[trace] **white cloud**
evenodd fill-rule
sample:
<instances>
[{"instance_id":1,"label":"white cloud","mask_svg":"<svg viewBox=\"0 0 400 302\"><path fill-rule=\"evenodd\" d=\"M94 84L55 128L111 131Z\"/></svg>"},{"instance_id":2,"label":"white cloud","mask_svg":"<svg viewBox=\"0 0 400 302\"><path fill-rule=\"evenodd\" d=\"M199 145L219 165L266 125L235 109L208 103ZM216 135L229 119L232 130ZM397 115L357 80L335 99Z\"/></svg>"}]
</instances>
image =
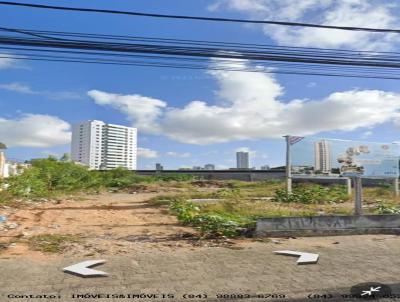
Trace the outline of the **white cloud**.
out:
<instances>
[{"instance_id":1,"label":"white cloud","mask_svg":"<svg viewBox=\"0 0 400 302\"><path fill-rule=\"evenodd\" d=\"M166 152L166 155L172 157L188 158L191 157L191 153L188 152L180 153L172 151L168 152Z\"/></svg>"},{"instance_id":2,"label":"white cloud","mask_svg":"<svg viewBox=\"0 0 400 302\"><path fill-rule=\"evenodd\" d=\"M219 87L215 94L221 105L209 104L201 99L190 102L182 108L176 107L166 107L166 102L136 95L119 95L103 92L89 93L97 104L110 105L126 114L133 123L140 131L152 133L156 128L158 133L183 143L200 144L206 144L253 139L278 138L285 134L300 135L311 135L326 131L340 130L349 131L365 127L369 128L387 122L395 122L400 120L400 95L395 93L377 90L352 90L333 93L320 100L311 100L297 99L286 102L280 100L284 90L272 74L219 71L208 71L214 77ZM245 66L247 62L243 61L239 63ZM139 108L148 108L142 112ZM145 104L139 104L141 99Z\"/></svg>"},{"instance_id":3,"label":"white cloud","mask_svg":"<svg viewBox=\"0 0 400 302\"><path fill-rule=\"evenodd\" d=\"M4 69L13 67L17 64L17 60L13 58L13 56L9 54L4 53L0 53L0 69Z\"/></svg>"},{"instance_id":4,"label":"white cloud","mask_svg":"<svg viewBox=\"0 0 400 302\"><path fill-rule=\"evenodd\" d=\"M49 147L67 144L71 141L70 125L66 122L55 116L35 114L26 114L21 117L16 119L10 119L0 118L0 141L11 147Z\"/></svg>"},{"instance_id":5,"label":"white cloud","mask_svg":"<svg viewBox=\"0 0 400 302\"><path fill-rule=\"evenodd\" d=\"M20 93L29 94L34 94L34 92L30 87L30 86L24 84L13 82L15 83L1 84L0 85L0 89L2 89L16 92Z\"/></svg>"},{"instance_id":6,"label":"white cloud","mask_svg":"<svg viewBox=\"0 0 400 302\"><path fill-rule=\"evenodd\" d=\"M244 13L249 18L283 21L313 23L319 24L377 28L396 28L400 25L393 2L376 0L254 0L217 0L208 8L212 11L225 10ZM352 31L346 31L330 29L321 29L301 27L291 27L267 25L261 27L264 33L280 45L310 46L315 47L338 47L369 50L391 49L393 43L399 41L398 35Z\"/></svg>"},{"instance_id":7,"label":"white cloud","mask_svg":"<svg viewBox=\"0 0 400 302\"><path fill-rule=\"evenodd\" d=\"M2 89L15 92L24 94L39 95L55 100L81 99L82 97L81 95L75 92L67 91L36 91L32 89L29 85L23 84L24 83L12 82L14 83L0 84L0 89Z\"/></svg>"},{"instance_id":8,"label":"white cloud","mask_svg":"<svg viewBox=\"0 0 400 302\"><path fill-rule=\"evenodd\" d=\"M365 139L371 136L372 134L373 136L373 132L371 131L364 131L366 132L362 133L361 137L364 139Z\"/></svg>"},{"instance_id":9,"label":"white cloud","mask_svg":"<svg viewBox=\"0 0 400 302\"><path fill-rule=\"evenodd\" d=\"M147 148L143 148L139 147L137 150L138 157L147 158L157 158L158 156L158 155L157 151L152 150Z\"/></svg>"},{"instance_id":10,"label":"white cloud","mask_svg":"<svg viewBox=\"0 0 400 302\"><path fill-rule=\"evenodd\" d=\"M157 120L162 113L162 109L166 107L166 103L160 100L135 94L136 95L124 95L108 93L96 90L92 90L88 92L89 96L94 99L95 103L99 105L108 105L126 114L131 121L134 122L134 125L144 131L151 133L157 133L161 130L157 126Z\"/></svg>"}]
</instances>

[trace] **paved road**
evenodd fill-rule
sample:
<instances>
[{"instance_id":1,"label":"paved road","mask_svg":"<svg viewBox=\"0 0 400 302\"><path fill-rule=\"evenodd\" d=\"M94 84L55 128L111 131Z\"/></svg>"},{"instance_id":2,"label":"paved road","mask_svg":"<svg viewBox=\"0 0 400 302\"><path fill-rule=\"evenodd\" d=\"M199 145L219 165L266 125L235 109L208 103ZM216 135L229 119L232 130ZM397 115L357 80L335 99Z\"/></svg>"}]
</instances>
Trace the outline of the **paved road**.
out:
<instances>
[{"instance_id":1,"label":"paved road","mask_svg":"<svg viewBox=\"0 0 400 302\"><path fill-rule=\"evenodd\" d=\"M18 301L187 301L181 296L186 293L207 294L208 298L202 301L224 301L216 298L216 294L260 293L269 294L286 294L286 301L307 301L306 296L311 293L348 293L350 285L365 282L379 282L392 285L400 295L400 289L395 288L400 282L400 237L392 236L349 236L347 237L309 238L290 239L279 244L259 242L249 242L238 244L244 249L231 249L222 247L187 249L178 249L169 251L151 250L135 251L125 256L105 257L107 263L96 268L110 273L108 277L98 278L81 278L61 272L63 267L88 259L76 258L51 258L46 261L21 258L0 259L0 302ZM299 250L320 253L319 264L298 266L294 257L275 255L273 251L282 249ZM72 294L139 294L137 293L174 295L174 298L154 298L150 297L141 299L105 298L73 298ZM21 294L53 294L60 295L62 299L19 299L8 296ZM272 299L236 299L231 301L271 301ZM334 301L353 301L340 299Z\"/></svg>"}]
</instances>

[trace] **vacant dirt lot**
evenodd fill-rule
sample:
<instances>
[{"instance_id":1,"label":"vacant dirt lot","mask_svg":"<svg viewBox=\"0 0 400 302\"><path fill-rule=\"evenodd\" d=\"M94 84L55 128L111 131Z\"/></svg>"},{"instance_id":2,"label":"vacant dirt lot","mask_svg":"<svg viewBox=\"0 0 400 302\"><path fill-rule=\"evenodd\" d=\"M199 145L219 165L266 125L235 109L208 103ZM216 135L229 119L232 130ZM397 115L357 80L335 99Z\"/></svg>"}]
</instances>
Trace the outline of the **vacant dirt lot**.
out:
<instances>
[{"instance_id":1,"label":"vacant dirt lot","mask_svg":"<svg viewBox=\"0 0 400 302\"><path fill-rule=\"evenodd\" d=\"M57 204L53 202L47 202L35 204L17 209L0 209L0 214L6 215L8 219L6 225L11 225L12 229L3 229L0 233L0 241L4 247L0 254L0 258L19 256L39 257L44 256L28 247L28 241L38 235L48 234L55 235L71 235L80 242L71 242L63 252L64 256L73 255L89 256L98 254L105 255L114 255L127 253L133 249L145 246L158 248L175 247L185 244L188 240L182 240L194 233L193 229L180 226L174 216L168 214L167 209L153 206L146 202L157 193L128 194L124 193L106 193L101 195L87 196L82 200L71 200L61 201Z\"/></svg>"},{"instance_id":2,"label":"vacant dirt lot","mask_svg":"<svg viewBox=\"0 0 400 302\"><path fill-rule=\"evenodd\" d=\"M66 200L59 202L47 202L29 205L19 209L1 208L0 214L8 216L7 224L10 229L0 231L2 247L0 254L1 281L0 301L27 301L23 299L12 298L8 295L34 295L53 294L60 295L60 299L46 299L46 301L79 301L73 294L126 294L130 293L171 294L175 297L168 301L187 301L182 296L187 293L207 294L207 298L201 301L233 301L219 298L217 294L284 294L285 298L277 301L305 301L308 294L313 293L319 294L330 293L337 295L348 293L351 286L363 282L379 282L391 285L397 291L399 286L399 273L400 236L360 236L313 238L259 239L212 240L200 241L192 237L196 230L179 225L174 217L168 214L167 208L153 206L146 201L157 193L128 194L124 193L109 193L101 195L88 196L83 200ZM61 272L63 267L89 259L107 259L106 263L98 268L109 273L109 277L84 279ZM66 242L66 248L58 253L43 253L33 249L30 241L38 235L58 236L67 234L78 241ZM321 257L317 265L296 266L296 258L277 255L273 251L285 249L319 253ZM97 298L86 298L85 301L128 301L131 299ZM244 301L271 301L271 299L250 298ZM140 301L164 301L166 299L144 298ZM44 301L32 297L29 301Z\"/></svg>"}]
</instances>

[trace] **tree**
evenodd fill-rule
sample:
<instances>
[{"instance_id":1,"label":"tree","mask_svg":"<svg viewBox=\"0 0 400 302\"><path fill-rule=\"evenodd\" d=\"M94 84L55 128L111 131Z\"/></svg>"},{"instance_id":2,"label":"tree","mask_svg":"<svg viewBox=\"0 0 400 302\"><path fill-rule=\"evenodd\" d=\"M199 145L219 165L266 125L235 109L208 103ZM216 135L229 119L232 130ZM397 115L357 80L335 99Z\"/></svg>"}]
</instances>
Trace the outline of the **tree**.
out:
<instances>
[{"instance_id":1,"label":"tree","mask_svg":"<svg viewBox=\"0 0 400 302\"><path fill-rule=\"evenodd\" d=\"M70 160L70 155L68 153L64 153L62 157L61 156L60 161L65 162L69 162Z\"/></svg>"},{"instance_id":2,"label":"tree","mask_svg":"<svg viewBox=\"0 0 400 302\"><path fill-rule=\"evenodd\" d=\"M3 143L0 142L0 150L4 150L7 149L7 146Z\"/></svg>"}]
</instances>

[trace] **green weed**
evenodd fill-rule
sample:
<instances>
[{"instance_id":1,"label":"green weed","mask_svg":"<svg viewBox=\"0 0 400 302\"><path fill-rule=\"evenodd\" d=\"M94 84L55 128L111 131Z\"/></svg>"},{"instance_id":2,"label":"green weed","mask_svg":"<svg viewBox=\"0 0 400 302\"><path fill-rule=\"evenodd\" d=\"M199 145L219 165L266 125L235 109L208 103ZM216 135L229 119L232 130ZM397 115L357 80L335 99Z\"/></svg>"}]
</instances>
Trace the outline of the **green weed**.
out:
<instances>
[{"instance_id":1,"label":"green weed","mask_svg":"<svg viewBox=\"0 0 400 302\"><path fill-rule=\"evenodd\" d=\"M29 246L34 250L35 250L47 253L58 253L62 251L68 243L76 242L80 242L80 238L76 236L68 235L42 234L44 235L39 235L31 237L28 242Z\"/></svg>"}]
</instances>

